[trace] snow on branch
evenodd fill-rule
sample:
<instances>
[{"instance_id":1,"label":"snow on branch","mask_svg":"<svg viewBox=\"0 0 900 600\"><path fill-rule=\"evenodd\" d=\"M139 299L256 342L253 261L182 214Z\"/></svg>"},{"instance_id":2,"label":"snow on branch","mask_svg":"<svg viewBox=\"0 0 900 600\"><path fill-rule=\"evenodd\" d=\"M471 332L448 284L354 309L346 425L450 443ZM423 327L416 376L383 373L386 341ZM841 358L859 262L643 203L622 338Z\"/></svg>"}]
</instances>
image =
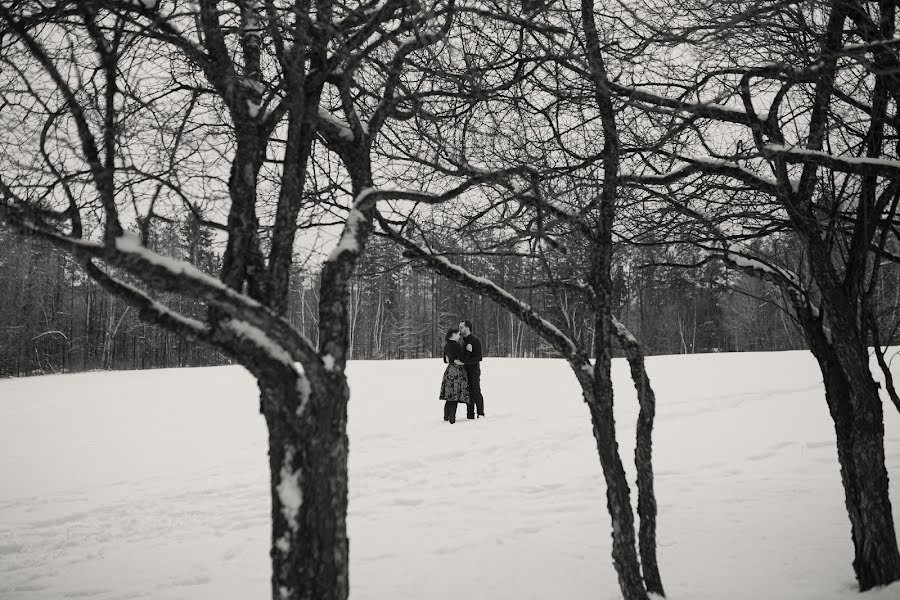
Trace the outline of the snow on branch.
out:
<instances>
[{"instance_id":1,"label":"snow on branch","mask_svg":"<svg viewBox=\"0 0 900 600\"><path fill-rule=\"evenodd\" d=\"M322 364L312 343L290 327L288 323L254 300L228 287L222 282L200 271L190 263L160 255L142 246L136 236L130 234L116 238L114 246L103 245L89 240L71 237L31 222L6 206L0 205L0 217L21 231L48 241L82 261L92 277L105 285L109 291L127 299L153 321L194 339L199 339L220 345L227 341L213 339L214 333L201 323L155 305L148 296L133 286L113 279L90 261L99 258L108 264L122 269L159 291L174 291L199 300L204 300L263 331L290 354L314 369L322 368Z\"/></svg>"},{"instance_id":2,"label":"snow on branch","mask_svg":"<svg viewBox=\"0 0 900 600\"><path fill-rule=\"evenodd\" d=\"M160 255L142 246L136 236L127 235L116 238L115 253L106 248L102 258L125 269L159 289L187 292L195 297L209 301L228 312L234 317L247 322L267 334L276 336L279 347L283 348L293 358L301 359L308 364L320 364L315 349L311 343L293 329L282 319L273 314L258 302L226 286L223 282L204 273L188 262Z\"/></svg>"},{"instance_id":3,"label":"snow on branch","mask_svg":"<svg viewBox=\"0 0 900 600\"><path fill-rule=\"evenodd\" d=\"M723 260L728 264L751 275L771 282L780 287L787 287L791 289L800 289L800 279L795 273L787 269L771 264L764 260L755 256L751 249L744 244L739 242L729 243L729 236L707 216L696 210L677 204L675 208L698 221L709 230L717 242L699 242L699 246L709 251Z\"/></svg>"},{"instance_id":4,"label":"snow on branch","mask_svg":"<svg viewBox=\"0 0 900 600\"><path fill-rule=\"evenodd\" d=\"M720 121L730 122L749 126L755 123L762 123L763 121L756 117L749 114L745 111L713 103L693 103L667 97L633 87L624 86L610 81L609 87L617 96L653 105Z\"/></svg>"},{"instance_id":5,"label":"snow on branch","mask_svg":"<svg viewBox=\"0 0 900 600\"><path fill-rule=\"evenodd\" d=\"M449 279L456 281L473 290L489 298L509 310L538 333L572 363L582 367L590 365L588 360L573 341L554 325L542 317L529 305L516 297L489 279L475 275L462 267L418 244L393 228L380 214L376 214L381 227L388 235L414 256L425 261L436 271Z\"/></svg>"},{"instance_id":6,"label":"snow on branch","mask_svg":"<svg viewBox=\"0 0 900 600\"><path fill-rule=\"evenodd\" d=\"M337 245L327 258L327 262L336 262L346 254L357 254L361 251L360 242L361 228L368 223L368 218L365 213L366 205L371 204L374 200L378 190L372 186L361 191L354 200Z\"/></svg>"},{"instance_id":7,"label":"snow on branch","mask_svg":"<svg viewBox=\"0 0 900 600\"><path fill-rule=\"evenodd\" d=\"M339 118L329 111L321 107L318 108L319 125L324 127L327 133L342 141L349 142L354 141L355 137L349 123Z\"/></svg>"},{"instance_id":8,"label":"snow on branch","mask_svg":"<svg viewBox=\"0 0 900 600\"><path fill-rule=\"evenodd\" d=\"M885 49L900 46L900 38L896 37L882 40L874 40L870 42L866 42L857 44L850 44L842 46L839 51L839 54L846 55L875 51L877 49Z\"/></svg>"},{"instance_id":9,"label":"snow on branch","mask_svg":"<svg viewBox=\"0 0 900 600\"><path fill-rule=\"evenodd\" d=\"M780 286L787 285L794 288L799 288L800 281L796 274L786 269L769 263L753 255L750 249L739 243L727 244L727 241L720 244L701 243L700 246L720 256L725 262L750 274L770 281Z\"/></svg>"},{"instance_id":10,"label":"snow on branch","mask_svg":"<svg viewBox=\"0 0 900 600\"><path fill-rule=\"evenodd\" d=\"M109 292L125 300L127 304L136 308L142 318L188 339L211 343L211 331L204 323L176 312L159 302L154 300L143 291L128 283L120 280L110 275L88 260L84 265L87 273Z\"/></svg>"},{"instance_id":11,"label":"snow on branch","mask_svg":"<svg viewBox=\"0 0 900 600\"><path fill-rule=\"evenodd\" d=\"M631 332L613 315L611 318L615 334L620 341L623 347L628 346L639 346L639 342Z\"/></svg>"},{"instance_id":12,"label":"snow on branch","mask_svg":"<svg viewBox=\"0 0 900 600\"><path fill-rule=\"evenodd\" d=\"M359 240L362 229L368 222L367 212L379 201L386 200L398 200L436 204L446 202L459 196L468 190L484 183L500 181L512 174L519 172L518 168L493 172L480 172L476 174L457 186L441 193L431 193L411 190L366 188L359 193L352 204L338 243L327 259L328 262L335 262L348 253L360 253L360 248Z\"/></svg>"},{"instance_id":13,"label":"snow on branch","mask_svg":"<svg viewBox=\"0 0 900 600\"><path fill-rule=\"evenodd\" d=\"M270 358L287 366L293 368L294 361L289 353L282 347L274 342L260 329L246 322L239 319L231 319L222 324L222 327L232 332L237 337L248 340L268 354Z\"/></svg>"},{"instance_id":14,"label":"snow on branch","mask_svg":"<svg viewBox=\"0 0 900 600\"><path fill-rule=\"evenodd\" d=\"M515 197L520 199L537 210L545 210L553 216L566 222L573 223L589 236L591 235L590 229L584 227L584 223L580 214L576 211L555 201L545 197L535 185L513 185L511 189Z\"/></svg>"},{"instance_id":15,"label":"snow on branch","mask_svg":"<svg viewBox=\"0 0 900 600\"><path fill-rule=\"evenodd\" d=\"M667 173L643 175L629 174L622 174L619 179L624 183L635 183L651 185L665 185L681 180L698 173L726 176L743 182L758 190L774 196L779 193L778 183L773 179L763 177L736 163L718 159L679 157L687 164Z\"/></svg>"},{"instance_id":16,"label":"snow on branch","mask_svg":"<svg viewBox=\"0 0 900 600\"><path fill-rule=\"evenodd\" d=\"M119 252L137 256L146 261L161 268L175 276L182 276L207 286L233 293L223 282L204 273L188 262L158 254L142 245L138 236L131 233L127 233L115 239L115 247ZM253 307L260 307L259 303L245 296L240 296L241 302Z\"/></svg>"},{"instance_id":17,"label":"snow on branch","mask_svg":"<svg viewBox=\"0 0 900 600\"><path fill-rule=\"evenodd\" d=\"M153 301L150 306L150 310L157 315L160 321L170 320L177 323L183 329L188 329L194 331L198 337L202 337L208 333L208 328L201 321L183 315L174 311L158 302Z\"/></svg>"},{"instance_id":18,"label":"snow on branch","mask_svg":"<svg viewBox=\"0 0 900 600\"><path fill-rule=\"evenodd\" d=\"M544 197L543 197L538 200L536 198L537 203L548 210L553 215L568 221L574 221L579 219L580 215L566 207L554 201Z\"/></svg>"},{"instance_id":19,"label":"snow on branch","mask_svg":"<svg viewBox=\"0 0 900 600\"><path fill-rule=\"evenodd\" d=\"M45 231L30 221L21 219L4 207L0 206L0 216L5 216L8 222L24 232L41 237L67 249L80 258L87 273L107 291L123 299L130 305L136 308L144 319L192 340L211 343L211 331L204 323L176 312L154 300L142 290L107 273L92 262L91 258L99 257L98 253L104 247L92 241L64 236L55 232Z\"/></svg>"},{"instance_id":20,"label":"snow on branch","mask_svg":"<svg viewBox=\"0 0 900 600\"><path fill-rule=\"evenodd\" d=\"M819 165L835 171L860 175L879 176L892 179L900 178L900 161L888 159L839 155L835 155L820 151L774 144L770 144L764 147L765 152L779 156L790 162Z\"/></svg>"},{"instance_id":21,"label":"snow on branch","mask_svg":"<svg viewBox=\"0 0 900 600\"><path fill-rule=\"evenodd\" d=\"M723 260L728 264L751 275L771 282L780 287L785 287L795 290L800 289L800 278L793 272L780 266L774 265L754 255L753 251L744 244L739 242L730 242L730 236L709 217L697 209L689 207L677 201L669 199L667 203L677 211L694 220L704 227L715 241L699 242L698 245Z\"/></svg>"},{"instance_id":22,"label":"snow on branch","mask_svg":"<svg viewBox=\"0 0 900 600\"><path fill-rule=\"evenodd\" d=\"M280 363L294 373L297 381L296 388L300 396L300 403L296 410L296 415L300 416L305 410L311 392L311 388L306 373L301 365L295 362L291 354L281 344L277 343L261 329L241 319L231 319L221 324L223 329L227 330L236 337L251 343L262 351L271 359Z\"/></svg>"}]
</instances>

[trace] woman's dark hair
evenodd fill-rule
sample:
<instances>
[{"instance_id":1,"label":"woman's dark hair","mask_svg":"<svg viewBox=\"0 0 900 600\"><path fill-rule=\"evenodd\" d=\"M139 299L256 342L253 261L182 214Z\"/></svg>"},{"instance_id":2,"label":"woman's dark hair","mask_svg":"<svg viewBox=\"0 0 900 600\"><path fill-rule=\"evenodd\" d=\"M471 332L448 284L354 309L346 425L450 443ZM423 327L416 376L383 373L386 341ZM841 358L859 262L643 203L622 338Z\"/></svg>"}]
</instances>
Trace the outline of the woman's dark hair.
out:
<instances>
[{"instance_id":1,"label":"woman's dark hair","mask_svg":"<svg viewBox=\"0 0 900 600\"><path fill-rule=\"evenodd\" d=\"M459 329L455 327L452 327L447 330L447 332L445 336L445 341L450 341L451 336L455 333L459 334Z\"/></svg>"}]
</instances>

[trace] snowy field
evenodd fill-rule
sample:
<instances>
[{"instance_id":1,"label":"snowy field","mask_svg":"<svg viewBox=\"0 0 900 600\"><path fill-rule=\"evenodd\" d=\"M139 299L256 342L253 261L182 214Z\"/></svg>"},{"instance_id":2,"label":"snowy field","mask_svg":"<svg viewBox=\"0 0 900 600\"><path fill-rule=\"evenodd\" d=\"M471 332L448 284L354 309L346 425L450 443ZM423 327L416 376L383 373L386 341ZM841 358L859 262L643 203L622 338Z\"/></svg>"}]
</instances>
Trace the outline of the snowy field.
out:
<instances>
[{"instance_id":1,"label":"snowy field","mask_svg":"<svg viewBox=\"0 0 900 600\"><path fill-rule=\"evenodd\" d=\"M0 382L0 596L1 600L84 598L104 600L133 598L203 600L268 598L268 513L265 431L253 378L237 367L52 376ZM356 600L438 600L611 599L620 597L610 557L610 532L601 474L586 410L569 369L562 361L487 359L482 367L487 419L446 424L436 397L443 365L437 360L351 363L350 480L351 596ZM661 571L669 597L676 600L855 599L851 544L830 423L817 368L809 352L652 358L647 363L659 398L655 442ZM624 360L614 361L621 449L632 481L635 398ZM887 453L895 511L900 515L900 417L886 404ZM898 584L862 596L879 600L900 598Z\"/></svg>"}]
</instances>

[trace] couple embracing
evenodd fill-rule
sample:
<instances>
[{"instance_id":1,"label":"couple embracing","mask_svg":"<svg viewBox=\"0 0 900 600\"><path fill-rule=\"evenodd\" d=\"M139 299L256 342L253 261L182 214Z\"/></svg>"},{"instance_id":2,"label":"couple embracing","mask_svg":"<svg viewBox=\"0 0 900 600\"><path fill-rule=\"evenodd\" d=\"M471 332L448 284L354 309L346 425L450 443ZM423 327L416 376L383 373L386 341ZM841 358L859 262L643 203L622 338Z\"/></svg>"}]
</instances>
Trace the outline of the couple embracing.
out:
<instances>
[{"instance_id":1,"label":"couple embracing","mask_svg":"<svg viewBox=\"0 0 900 600\"><path fill-rule=\"evenodd\" d=\"M472 323L468 320L461 321L458 328L451 328L446 332L443 359L448 364L443 377L440 394L440 400L444 401L444 420L452 424L455 423L458 403L466 403L468 419L476 419L476 408L478 417L484 417L484 405L480 387L480 363L482 359L482 343L472 332Z\"/></svg>"}]
</instances>

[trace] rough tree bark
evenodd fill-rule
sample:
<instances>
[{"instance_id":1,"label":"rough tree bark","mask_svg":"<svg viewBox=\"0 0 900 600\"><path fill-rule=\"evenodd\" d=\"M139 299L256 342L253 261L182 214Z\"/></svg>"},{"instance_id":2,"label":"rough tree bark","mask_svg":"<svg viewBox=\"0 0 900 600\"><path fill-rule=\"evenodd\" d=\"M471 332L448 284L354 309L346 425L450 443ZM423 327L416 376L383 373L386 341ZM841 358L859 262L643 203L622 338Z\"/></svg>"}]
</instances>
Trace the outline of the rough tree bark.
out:
<instances>
[{"instance_id":1,"label":"rough tree bark","mask_svg":"<svg viewBox=\"0 0 900 600\"><path fill-rule=\"evenodd\" d=\"M798 300L793 303L804 335L823 375L826 400L835 428L837 451L854 549L853 566L861 591L900 580L900 560L889 492L889 477L885 466L883 409L877 386L871 374L867 355L861 360L833 343L835 339L852 337L852 333L834 331L833 320L827 333L821 320L808 305ZM855 368L848 368L848 361L855 361Z\"/></svg>"},{"instance_id":2,"label":"rough tree bark","mask_svg":"<svg viewBox=\"0 0 900 600\"><path fill-rule=\"evenodd\" d=\"M828 350L813 353L822 357L823 375L834 387L829 405L834 419L840 455L841 439L850 439L848 462L853 464L853 470L848 468L844 483L852 486L844 493L854 501L848 507L856 553L854 567L861 591L900 580L900 558L890 503L888 477L884 460L884 430L882 401L870 369L866 338L861 326L862 280L874 226L870 218L857 219L855 232L848 251L848 266L842 279L836 271L825 236L809 207L816 183L817 165L806 164L804 168L797 195L782 193L788 214L807 249L810 272L821 294L821 317L830 334L824 340ZM808 148L817 151L823 149L827 126L827 109L834 91L837 55L843 39L843 25L855 2L837 2L833 5L823 40L821 52L825 66L817 79L815 100L811 115ZM875 104L868 152L880 154L882 123L878 111L882 112L887 101L888 81L883 77L874 90ZM870 188L874 198L874 179L869 177L863 179L863 192ZM861 211L874 199L864 196L858 199ZM823 340L817 336L809 342L818 346Z\"/></svg>"},{"instance_id":3,"label":"rough tree bark","mask_svg":"<svg viewBox=\"0 0 900 600\"><path fill-rule=\"evenodd\" d=\"M342 376L328 382L319 382L306 391L288 383L295 380L283 369L270 369L259 377L263 411L268 427L272 506L272 591L274 600L343 600L349 596L349 543L346 530L347 496L347 461L346 412L349 390ZM316 444L297 443L315 437Z\"/></svg>"},{"instance_id":4,"label":"rough tree bark","mask_svg":"<svg viewBox=\"0 0 900 600\"><path fill-rule=\"evenodd\" d=\"M656 535L657 525L657 505L654 486L654 478L652 462L652 437L655 415L656 398L645 367L643 351L637 339L614 317L613 322L616 337L627 358L640 407L636 430L635 464L637 475L639 530L638 537L642 574L648 592L665 596L658 565Z\"/></svg>"}]
</instances>

